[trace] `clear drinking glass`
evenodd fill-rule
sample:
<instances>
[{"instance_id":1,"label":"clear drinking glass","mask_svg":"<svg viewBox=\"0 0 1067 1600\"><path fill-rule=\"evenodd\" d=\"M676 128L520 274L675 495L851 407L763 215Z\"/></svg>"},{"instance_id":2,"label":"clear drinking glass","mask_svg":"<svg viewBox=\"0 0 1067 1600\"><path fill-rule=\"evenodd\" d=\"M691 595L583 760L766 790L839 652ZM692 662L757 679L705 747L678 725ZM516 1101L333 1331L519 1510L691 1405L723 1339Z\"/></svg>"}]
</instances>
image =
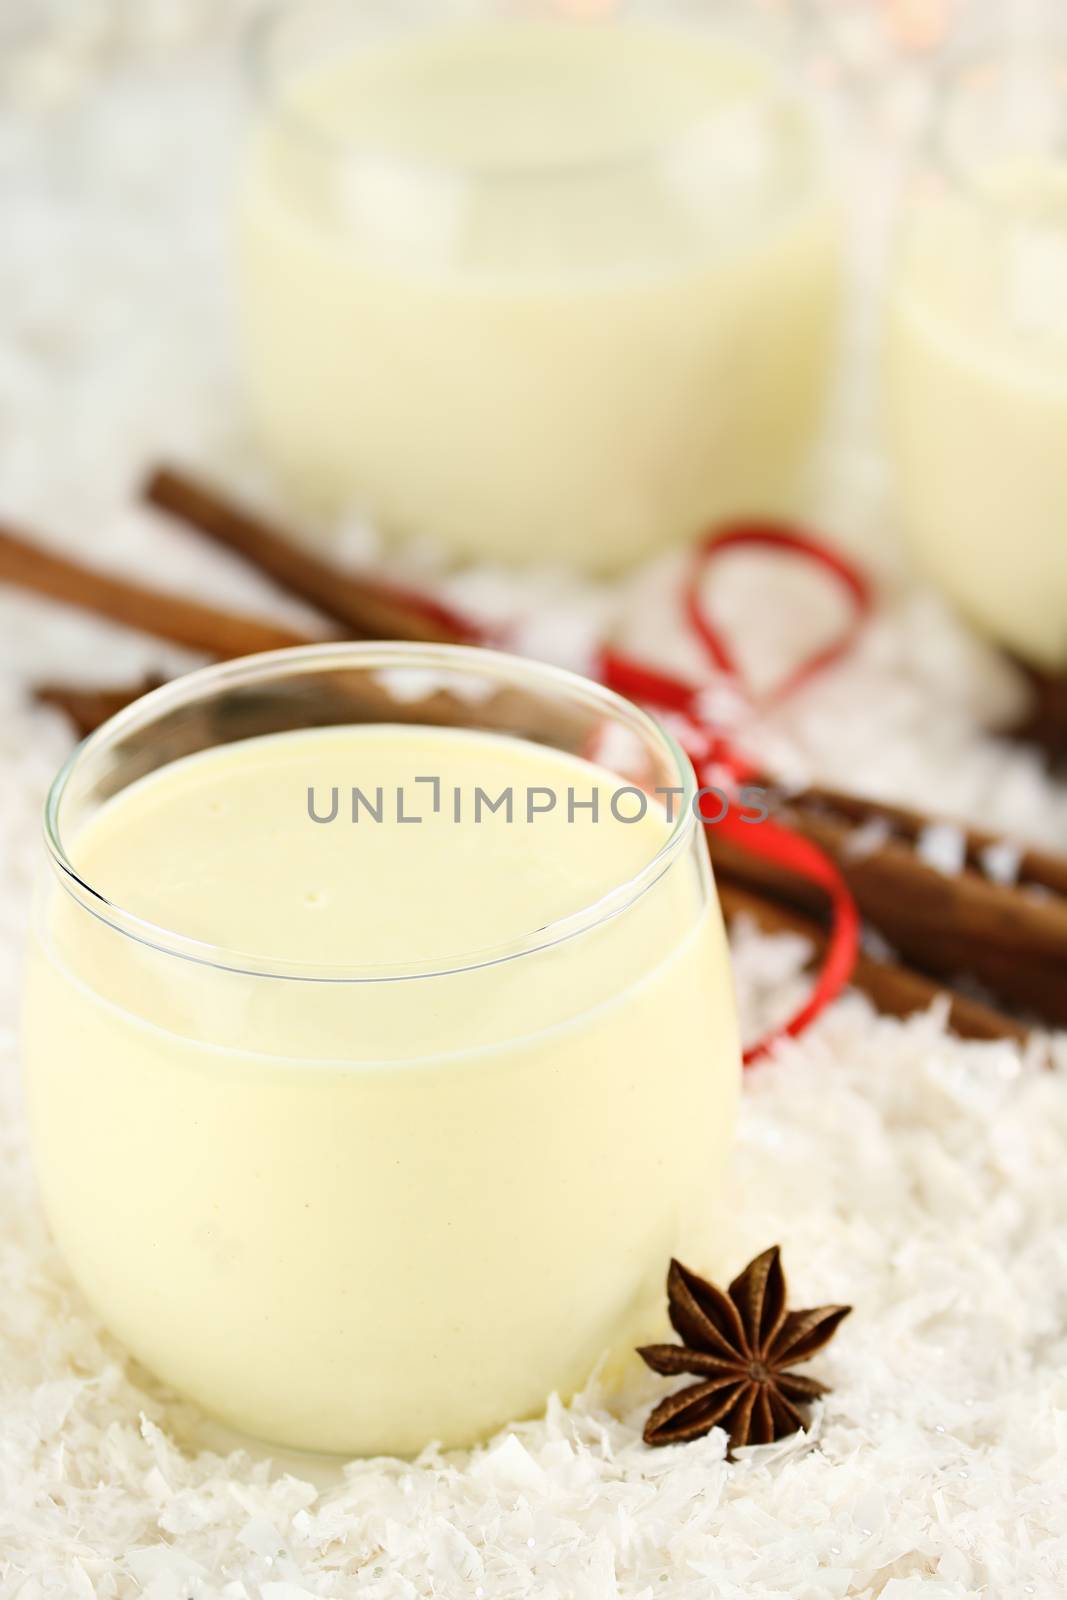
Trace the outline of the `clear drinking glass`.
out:
<instances>
[{"instance_id":1,"label":"clear drinking glass","mask_svg":"<svg viewBox=\"0 0 1067 1600\"><path fill-rule=\"evenodd\" d=\"M1067 667L1067 85L1067 34L1058 39L1026 39L969 55L946 75L905 217L890 295L886 360L889 425L903 526L920 565L982 630L1033 665L1060 672Z\"/></svg>"},{"instance_id":2,"label":"clear drinking glass","mask_svg":"<svg viewBox=\"0 0 1067 1600\"><path fill-rule=\"evenodd\" d=\"M725 942L687 759L657 724L627 702L576 676L491 652L404 644L332 644L245 659L194 673L140 699L81 745L56 780L46 807L50 869L36 918L25 1006L25 1062L33 1144L46 1213L71 1270L98 1313L146 1366L239 1431L298 1448L349 1453L414 1452L432 1440L463 1445L581 1385L601 1356L621 1356L662 1322L664 1273L672 1251L699 1265L721 1250L720 1192L739 1095L739 1055ZM501 784L514 786L514 814L469 811L478 784L500 806Z\"/></svg>"},{"instance_id":3,"label":"clear drinking glass","mask_svg":"<svg viewBox=\"0 0 1067 1600\"><path fill-rule=\"evenodd\" d=\"M718 516L787 508L820 416L832 364L839 283L838 227L816 122L803 94L796 35L774 26L757 0L585 6L534 0L520 10L506 0L443 6L439 0L299 0L274 9L250 40L256 111L241 190L238 281L247 385L253 419L268 452L300 499L333 512L349 506L370 513L387 532L425 536L458 558L553 562L610 572L696 534Z\"/></svg>"}]
</instances>

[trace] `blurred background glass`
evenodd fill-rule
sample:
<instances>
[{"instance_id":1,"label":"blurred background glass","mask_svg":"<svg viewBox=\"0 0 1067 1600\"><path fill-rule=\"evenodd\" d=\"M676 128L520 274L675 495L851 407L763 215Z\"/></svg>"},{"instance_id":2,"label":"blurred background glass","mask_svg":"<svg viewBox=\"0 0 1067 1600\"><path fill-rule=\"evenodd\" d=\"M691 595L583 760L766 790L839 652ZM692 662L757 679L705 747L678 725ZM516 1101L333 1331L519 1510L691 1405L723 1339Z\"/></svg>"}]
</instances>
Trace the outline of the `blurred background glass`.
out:
<instances>
[{"instance_id":1,"label":"blurred background glass","mask_svg":"<svg viewBox=\"0 0 1067 1600\"><path fill-rule=\"evenodd\" d=\"M900 522L918 563L982 630L1036 666L1067 669L1067 32L1023 29L1016 35L981 43L937 78L931 123L912 177L890 279L886 357L888 421Z\"/></svg>"},{"instance_id":2,"label":"blurred background glass","mask_svg":"<svg viewBox=\"0 0 1067 1600\"><path fill-rule=\"evenodd\" d=\"M429 534L455 556L522 562L556 560L611 572L697 533L719 516L788 508L830 384L839 297L838 217L805 77L803 39L782 12L737 0L709 5L391 5L382 0L307 0L270 11L254 33L250 58L259 111L243 182L239 283L248 392L261 439L288 483L317 508L357 504L390 532Z\"/></svg>"}]
</instances>

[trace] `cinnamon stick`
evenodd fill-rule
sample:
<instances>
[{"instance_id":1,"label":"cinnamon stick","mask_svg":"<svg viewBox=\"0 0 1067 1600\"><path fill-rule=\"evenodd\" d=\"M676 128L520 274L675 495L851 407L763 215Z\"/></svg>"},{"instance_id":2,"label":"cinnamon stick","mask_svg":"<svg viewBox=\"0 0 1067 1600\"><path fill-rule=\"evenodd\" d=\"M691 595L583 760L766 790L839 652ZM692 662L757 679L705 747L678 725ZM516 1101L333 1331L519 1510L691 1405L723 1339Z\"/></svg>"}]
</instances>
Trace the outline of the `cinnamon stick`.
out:
<instances>
[{"instance_id":1,"label":"cinnamon stick","mask_svg":"<svg viewBox=\"0 0 1067 1600\"><path fill-rule=\"evenodd\" d=\"M949 1025L958 1036L969 1039L1005 1039L1024 1044L1029 1032L1021 1023L986 1005L935 982L923 974L899 963L877 960L860 951L850 983L866 995L881 1014L903 1017L926 1009L941 995L949 996ZM808 939L819 954L825 949L828 936L820 922L752 890L720 871L716 874L719 897L728 922L743 913L750 914L762 931L773 933L791 932Z\"/></svg>"},{"instance_id":2,"label":"cinnamon stick","mask_svg":"<svg viewBox=\"0 0 1067 1600\"><path fill-rule=\"evenodd\" d=\"M794 807L806 810L820 809L860 825L876 818L886 822L894 836L916 843L934 819L915 809L850 794L831 787L811 786L789 801ZM1027 846L1020 853L1018 880L1021 884L1039 885L1067 897L1067 858ZM946 818L964 837L966 848L966 863L980 870L982 856L985 851L1004 842L1005 835Z\"/></svg>"},{"instance_id":3,"label":"cinnamon stick","mask_svg":"<svg viewBox=\"0 0 1067 1600\"><path fill-rule=\"evenodd\" d=\"M943 873L920 858L907 837L893 836L869 855L857 856L851 848L854 823L883 813L882 807L839 794L834 798L851 817L847 822L823 809L828 791L811 791L793 798L778 815L784 823L820 846L839 867L861 911L904 959L947 980L963 971L977 976L1011 1007L1032 1010L1049 1023L1067 1026L1067 899L1056 887L1067 874L1067 865L1054 856L1032 851L1026 857L1042 896L1020 887L995 884L969 864L959 873ZM822 913L822 893L816 886L731 844L712 829L708 835L714 861L741 881L809 915ZM930 820L897 807L895 815L908 820L915 836ZM972 853L990 836L974 832Z\"/></svg>"},{"instance_id":4,"label":"cinnamon stick","mask_svg":"<svg viewBox=\"0 0 1067 1600\"><path fill-rule=\"evenodd\" d=\"M137 687L81 689L67 684L47 683L37 686L34 691L35 698L42 703L53 706L65 714L83 738L142 695L161 685L165 680L150 675Z\"/></svg>"},{"instance_id":5,"label":"cinnamon stick","mask_svg":"<svg viewBox=\"0 0 1067 1600\"><path fill-rule=\"evenodd\" d=\"M1015 888L995 883L966 866L958 872L945 872L921 859L910 846L892 839L868 855L850 853L851 827L799 808L787 808L781 815L784 822L817 844L836 861L861 906L870 906L872 918L882 924L886 916L893 922L921 917L945 929L953 929L988 948L1020 954L1022 945L1036 958L1062 962L1067 952L1067 904L1054 900L1027 899Z\"/></svg>"},{"instance_id":6,"label":"cinnamon stick","mask_svg":"<svg viewBox=\"0 0 1067 1600\"><path fill-rule=\"evenodd\" d=\"M402 701L374 674L355 674L336 684L320 683L313 700L301 704L300 717L317 725L389 721L449 727L471 726L543 742L578 755L584 749L589 731L585 717L506 686L472 705L461 689L443 684L414 699L405 696ZM72 683L50 682L34 688L35 699L63 710L83 737L162 681L152 679L140 683L87 689ZM242 708L235 694L228 697L226 708L228 736L234 738L239 724L243 729L242 737L278 731L279 708L261 694Z\"/></svg>"},{"instance_id":7,"label":"cinnamon stick","mask_svg":"<svg viewBox=\"0 0 1067 1600\"><path fill-rule=\"evenodd\" d=\"M1052 673L1035 668L1010 653L1009 657L1024 674L1030 685L1032 696L1031 707L1022 721L1014 728L1007 730L1012 737L1035 744L1043 751L1052 767L1061 766L1067 758L1067 672Z\"/></svg>"},{"instance_id":8,"label":"cinnamon stick","mask_svg":"<svg viewBox=\"0 0 1067 1600\"><path fill-rule=\"evenodd\" d=\"M307 549L291 530L237 505L220 491L173 467L163 466L153 471L141 490L143 499L239 555L280 584L288 592L309 602L358 636L449 643L477 643L469 626L446 607L427 598L411 596L395 586L352 573Z\"/></svg>"},{"instance_id":9,"label":"cinnamon stick","mask_svg":"<svg viewBox=\"0 0 1067 1600\"><path fill-rule=\"evenodd\" d=\"M84 610L161 639L222 659L314 642L310 637L291 628L216 608L108 574L36 545L12 530L0 527L0 581Z\"/></svg>"}]
</instances>

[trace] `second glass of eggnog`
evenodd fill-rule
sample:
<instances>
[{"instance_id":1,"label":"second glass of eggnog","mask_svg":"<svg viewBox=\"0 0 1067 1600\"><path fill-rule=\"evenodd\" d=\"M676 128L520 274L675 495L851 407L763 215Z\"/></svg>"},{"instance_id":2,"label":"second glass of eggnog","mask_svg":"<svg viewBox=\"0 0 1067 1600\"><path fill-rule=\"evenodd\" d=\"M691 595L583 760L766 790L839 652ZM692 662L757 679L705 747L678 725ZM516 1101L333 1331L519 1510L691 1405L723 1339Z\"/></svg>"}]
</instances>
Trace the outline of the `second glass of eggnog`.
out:
<instances>
[{"instance_id":1,"label":"second glass of eggnog","mask_svg":"<svg viewBox=\"0 0 1067 1600\"><path fill-rule=\"evenodd\" d=\"M256 32L252 53L257 109L240 199L238 292L249 402L262 441L299 498L332 512L351 507L370 513L385 531L423 536L458 558L562 563L610 572L699 533L715 517L788 508L829 380L838 294L838 233L814 118L753 19L766 9L745 0L711 0L706 6L586 7L534 0L520 14L505 0L443 6L440 0L300 0L276 9Z\"/></svg>"},{"instance_id":2,"label":"second glass of eggnog","mask_svg":"<svg viewBox=\"0 0 1067 1600\"><path fill-rule=\"evenodd\" d=\"M891 293L887 361L889 415L902 520L920 565L981 629L1030 664L1056 672L1067 670L1067 48L1027 39L963 62L945 84L933 134L906 216Z\"/></svg>"},{"instance_id":3,"label":"second glass of eggnog","mask_svg":"<svg viewBox=\"0 0 1067 1600\"><path fill-rule=\"evenodd\" d=\"M89 1301L134 1354L162 1378L241 1432L302 1449L365 1454L467 1444L573 1390L661 1326L665 1267L674 1252L700 1268L721 1249L721 1191L739 1096L739 1053L726 948L688 761L655 723L624 701L574 676L489 652L430 646L326 645L209 668L148 695L87 740L56 781L47 810L50 870L30 958L24 1033L28 1099L39 1184L56 1239Z\"/></svg>"}]
</instances>

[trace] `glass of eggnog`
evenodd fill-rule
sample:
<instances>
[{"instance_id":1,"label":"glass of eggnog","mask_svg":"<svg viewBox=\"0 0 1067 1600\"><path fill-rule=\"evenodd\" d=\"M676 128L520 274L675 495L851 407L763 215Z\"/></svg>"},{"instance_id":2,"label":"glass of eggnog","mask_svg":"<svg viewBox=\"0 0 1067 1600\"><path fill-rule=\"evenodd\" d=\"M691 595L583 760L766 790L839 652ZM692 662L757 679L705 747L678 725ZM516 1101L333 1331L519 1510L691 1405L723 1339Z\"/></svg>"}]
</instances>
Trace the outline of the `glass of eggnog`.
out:
<instances>
[{"instance_id":1,"label":"glass of eggnog","mask_svg":"<svg viewBox=\"0 0 1067 1600\"><path fill-rule=\"evenodd\" d=\"M440 0L293 0L259 23L250 45L256 107L239 200L238 299L250 409L260 440L300 502L333 514L350 507L370 515L385 532L428 538L457 559L557 562L609 573L692 536L721 516L789 509L831 372L838 287L838 231L815 120L797 88L801 74L754 0L590 6L558 0L446 2Z\"/></svg>"},{"instance_id":2,"label":"glass of eggnog","mask_svg":"<svg viewBox=\"0 0 1067 1600\"><path fill-rule=\"evenodd\" d=\"M903 526L921 566L980 628L1036 668L1067 671L1067 33L1061 44L1024 38L989 55L984 50L960 63L944 82L929 142L905 218L890 295L887 352L888 413Z\"/></svg>"},{"instance_id":3,"label":"glass of eggnog","mask_svg":"<svg viewBox=\"0 0 1067 1600\"><path fill-rule=\"evenodd\" d=\"M89 738L57 777L46 807L48 871L36 915L25 1010L25 1068L34 1152L46 1213L72 1273L99 1315L149 1369L239 1432L300 1449L368 1455L468 1444L580 1387L600 1361L609 1375L662 1323L664 1273L672 1252L707 1266L722 1248L721 1191L739 1096L739 1052L726 947L688 760L661 728L629 703L574 675L488 651L400 644L328 645L255 657L193 673L141 699Z\"/></svg>"}]
</instances>

